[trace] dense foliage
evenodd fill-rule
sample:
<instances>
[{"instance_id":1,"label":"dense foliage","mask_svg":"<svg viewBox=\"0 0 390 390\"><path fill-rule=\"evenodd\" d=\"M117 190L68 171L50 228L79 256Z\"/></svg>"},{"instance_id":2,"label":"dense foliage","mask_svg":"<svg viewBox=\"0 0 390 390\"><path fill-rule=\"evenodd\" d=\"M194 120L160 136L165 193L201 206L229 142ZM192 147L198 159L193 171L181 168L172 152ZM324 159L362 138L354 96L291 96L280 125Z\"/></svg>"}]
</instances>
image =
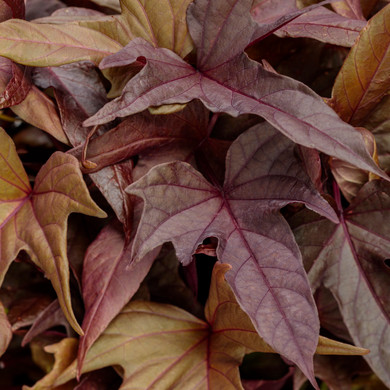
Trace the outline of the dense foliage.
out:
<instances>
[{"instance_id":1,"label":"dense foliage","mask_svg":"<svg viewBox=\"0 0 390 390\"><path fill-rule=\"evenodd\" d=\"M87 0L79 2L54 0L0 0L0 199L0 344L2 389L117 389L288 389L292 388L369 389L390 388L390 181L386 172L390 171L390 6L386 0L347 0L332 2L291 0Z\"/></svg>"}]
</instances>

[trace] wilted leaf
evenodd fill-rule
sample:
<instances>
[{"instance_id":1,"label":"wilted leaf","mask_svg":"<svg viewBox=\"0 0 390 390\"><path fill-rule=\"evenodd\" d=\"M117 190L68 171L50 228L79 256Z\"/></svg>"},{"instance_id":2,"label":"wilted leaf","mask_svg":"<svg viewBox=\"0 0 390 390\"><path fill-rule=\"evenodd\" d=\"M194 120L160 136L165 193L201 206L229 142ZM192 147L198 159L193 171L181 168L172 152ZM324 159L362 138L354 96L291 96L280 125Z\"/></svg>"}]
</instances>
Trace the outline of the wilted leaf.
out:
<instances>
[{"instance_id":1,"label":"wilted leaf","mask_svg":"<svg viewBox=\"0 0 390 390\"><path fill-rule=\"evenodd\" d=\"M97 64L105 57L118 51L122 47L119 43L99 32L90 29L75 25L62 25L36 24L22 20L16 19L11 19L0 24L0 55L11 59L21 64L32 66L56 66L78 61L91 61Z\"/></svg>"},{"instance_id":2,"label":"wilted leaf","mask_svg":"<svg viewBox=\"0 0 390 390\"><path fill-rule=\"evenodd\" d=\"M88 249L84 260L83 275L83 296L85 307L85 314L82 326L85 335L81 337L78 355L79 369L81 369L86 354L89 348L123 307L133 296L148 272L160 248L148 253L140 262L134 263L131 255L132 243L126 242L122 226L111 224L105 227L97 238Z\"/></svg>"},{"instance_id":3,"label":"wilted leaf","mask_svg":"<svg viewBox=\"0 0 390 390\"><path fill-rule=\"evenodd\" d=\"M390 32L390 5L388 5L374 16L368 23L367 27L362 31L357 41L351 50L340 71L335 83L330 104L340 116L344 120L355 126L359 126L365 118L388 92L390 88L390 80L389 76L390 66Z\"/></svg>"},{"instance_id":4,"label":"wilted leaf","mask_svg":"<svg viewBox=\"0 0 390 390\"><path fill-rule=\"evenodd\" d=\"M136 38L122 50L102 61L101 68L124 66L141 59L146 60L146 67L128 82L121 97L107 104L96 114L84 122L85 126L107 123L115 118L130 115L150 107L164 104L183 103L198 98L211 110L217 112L225 112L235 116L246 113L258 114L294 141L308 147L314 148L384 177L365 149L363 141L350 126L341 121L334 111L325 106L321 98L301 83L265 70L260 64L250 59L242 52L257 33L257 24L251 19L250 12L251 0L246 0L230 4L220 0L197 0L188 7L187 17L188 27L197 48L197 67L194 68L168 49L155 48L140 38ZM230 45L233 39L236 45Z\"/></svg>"},{"instance_id":5,"label":"wilted leaf","mask_svg":"<svg viewBox=\"0 0 390 390\"><path fill-rule=\"evenodd\" d=\"M344 321L355 344L370 349L371 353L364 357L377 375L389 386L390 382L389 366L390 362L390 294L388 281L390 273L386 259L390 258L389 224L390 194L390 186L386 183L375 180L366 184L357 195L350 207L340 214L340 224L334 226L319 216L297 215L293 220L294 232L301 249L309 274L313 289L317 288L321 282L336 298ZM341 211L339 195L337 201Z\"/></svg>"},{"instance_id":6,"label":"wilted leaf","mask_svg":"<svg viewBox=\"0 0 390 390\"><path fill-rule=\"evenodd\" d=\"M279 213L279 208L291 202L301 202L332 219L336 218L333 210L316 192L294 156L293 143L264 122L247 131L232 144L227 156L225 182L223 188L213 186L189 165L177 162L158 166L127 189L129 193L142 197L145 203L143 216L135 238L134 251L140 258L153 248L167 241L172 241L180 261L187 265L197 247L205 238L213 236L219 239L217 254L221 262L232 264L233 270L226 276L240 304L253 320L260 335L277 351L304 368L310 377L310 358L316 347L318 334L316 311L301 262L300 255L286 223ZM288 304L294 298L294 307ZM171 204L166 199L173 199Z\"/></svg>"},{"instance_id":7,"label":"wilted leaf","mask_svg":"<svg viewBox=\"0 0 390 390\"><path fill-rule=\"evenodd\" d=\"M57 151L42 168L36 177L34 189L31 189L28 178L19 159L11 139L1 128L0 135L0 178L1 182L0 193L0 240L1 244L0 259L1 281L3 280L10 264L21 250L25 250L51 281L56 291L62 308L67 318L76 331L82 332L75 318L71 307L69 285L69 271L66 253L66 225L68 215L73 212L79 212L104 218L105 214L91 199L78 167L78 161L73 157ZM55 207L47 207L55 203Z\"/></svg>"}]
</instances>

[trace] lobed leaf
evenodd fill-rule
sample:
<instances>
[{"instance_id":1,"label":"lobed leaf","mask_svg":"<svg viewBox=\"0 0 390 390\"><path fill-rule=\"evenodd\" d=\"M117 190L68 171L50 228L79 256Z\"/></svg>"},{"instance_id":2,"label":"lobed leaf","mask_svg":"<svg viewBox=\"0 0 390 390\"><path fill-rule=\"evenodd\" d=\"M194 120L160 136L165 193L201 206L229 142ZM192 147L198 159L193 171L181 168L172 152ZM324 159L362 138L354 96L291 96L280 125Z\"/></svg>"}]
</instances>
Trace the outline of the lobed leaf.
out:
<instances>
[{"instance_id":1,"label":"lobed leaf","mask_svg":"<svg viewBox=\"0 0 390 390\"><path fill-rule=\"evenodd\" d=\"M246 352L254 350L273 352L260 338L248 317L240 308L224 278L225 273L230 267L226 265L216 264L213 271L210 294L206 307L207 322L200 320L188 313L174 306L149 302L135 301L128 304L91 348L87 355L83 372L87 372L111 365L120 365L124 370L121 390L136 388L149 389L153 388L188 389L242 389L238 367ZM44 377L33 389L38 390L41 382L55 388L67 383L76 376L76 360L61 372L57 371ZM361 353L357 348L340 343L341 348L348 348L350 352ZM49 346L54 350L58 350L60 345ZM332 341L321 337L325 344Z\"/></svg>"},{"instance_id":2,"label":"lobed leaf","mask_svg":"<svg viewBox=\"0 0 390 390\"><path fill-rule=\"evenodd\" d=\"M256 25L251 18L249 12L251 1L247 0L232 4L218 0L199 0L188 7L188 26L198 52L196 69L185 62L179 57L166 49L155 48L138 37L122 50L102 61L101 68L124 66L141 59L146 61L146 67L128 82L121 96L106 105L93 116L84 122L85 127L108 122L119 116L123 117L142 111L151 106L176 103L186 103L198 97L213 112L225 112L234 116L246 113L251 113L261 116L295 142L313 148L351 163L363 169L373 172L382 177L386 177L377 167L367 152L362 138L348 125L339 119L335 112L325 105L321 98L304 85L286 77L267 71L258 63L249 59L242 51L251 41ZM232 38L236 41L235 46L231 45Z\"/></svg>"},{"instance_id":3,"label":"lobed leaf","mask_svg":"<svg viewBox=\"0 0 390 390\"><path fill-rule=\"evenodd\" d=\"M320 217L298 216L293 219L294 232L306 263L313 289L317 288L322 283L335 296L344 321L355 344L363 346L371 351L365 358L375 372L388 387L390 383L390 378L388 369L390 358L389 352L390 334L390 310L388 277L390 273L385 261L390 256L389 225L390 188L388 184L374 179L363 187L350 206L340 216L340 224L332 225Z\"/></svg>"},{"instance_id":4,"label":"lobed leaf","mask_svg":"<svg viewBox=\"0 0 390 390\"><path fill-rule=\"evenodd\" d=\"M302 367L308 377L313 378L309 362L316 347L318 334L317 315L301 262L300 255L286 223L279 213L279 208L291 202L302 202L333 220L335 216L333 211L316 192L294 156L292 143L268 125L264 124L254 127L246 132L233 143L227 155L225 182L223 188L212 185L187 164L179 162L159 165L127 189L129 193L142 197L145 203L143 215L135 239L134 250L137 257L141 257L157 246L167 241L173 241L178 258L187 265L197 247L205 238L213 236L219 239L217 254L221 262L231 264L232 270L227 274L227 279L243 309L250 316L262 338L275 350ZM165 199L173 199L173 203L167 203ZM294 301L294 307L287 303Z\"/></svg>"},{"instance_id":5,"label":"lobed leaf","mask_svg":"<svg viewBox=\"0 0 390 390\"><path fill-rule=\"evenodd\" d=\"M100 217L107 216L93 201L90 197L78 166L78 161L73 157L60 152L54 153L38 174L36 178L34 189L31 189L28 178L19 159L11 139L1 128L0 133L0 200L0 281L2 282L9 266L21 250L25 250L30 256L33 262L40 267L51 281L65 315L74 329L82 333L71 308L69 281L69 272L66 251L66 226L68 215L73 212L79 212Z\"/></svg>"}]
</instances>

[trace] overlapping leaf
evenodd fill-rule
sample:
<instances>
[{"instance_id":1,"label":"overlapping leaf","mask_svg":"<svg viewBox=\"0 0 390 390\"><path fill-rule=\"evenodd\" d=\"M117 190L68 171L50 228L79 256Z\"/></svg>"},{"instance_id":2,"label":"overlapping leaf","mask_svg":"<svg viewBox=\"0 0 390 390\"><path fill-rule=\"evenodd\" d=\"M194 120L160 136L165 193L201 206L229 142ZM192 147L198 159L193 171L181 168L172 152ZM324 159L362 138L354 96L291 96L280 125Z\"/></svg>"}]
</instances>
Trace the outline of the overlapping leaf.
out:
<instances>
[{"instance_id":1,"label":"overlapping leaf","mask_svg":"<svg viewBox=\"0 0 390 390\"><path fill-rule=\"evenodd\" d=\"M1 357L6 350L7 350L8 346L11 341L12 337L12 333L11 324L9 323L5 309L2 303L0 301L0 324L1 328L0 339L0 355Z\"/></svg>"},{"instance_id":2,"label":"overlapping leaf","mask_svg":"<svg viewBox=\"0 0 390 390\"><path fill-rule=\"evenodd\" d=\"M128 304L109 326L88 352L83 372L87 372L111 365L120 365L124 370L121 390L137 388L148 389L154 388L187 389L242 389L238 367L246 352L257 351L272 352L269 346L259 337L247 315L241 310L224 278L225 273L231 267L218 264L214 267L209 298L205 310L206 322L200 320L188 313L174 306L149 302L135 301ZM74 378L76 374L76 361L62 372L58 370L48 375L33 388L37 390L44 384L50 389L54 389ZM317 352L322 353L360 354L366 351L321 337ZM49 347L58 353L58 359L61 345ZM123 351L131 351L123 360Z\"/></svg>"},{"instance_id":3,"label":"overlapping leaf","mask_svg":"<svg viewBox=\"0 0 390 390\"><path fill-rule=\"evenodd\" d=\"M131 251L133 242L127 243L121 227L112 224L106 226L95 241L90 246L85 257L83 271L83 297L86 311L82 325L84 333L80 341L78 360L80 369L88 349L104 330L111 321L131 298L138 289L140 284L148 272L160 248L148 253L139 263L132 262ZM111 248L108 254L106 248Z\"/></svg>"},{"instance_id":4,"label":"overlapping leaf","mask_svg":"<svg viewBox=\"0 0 390 390\"><path fill-rule=\"evenodd\" d=\"M57 66L72 62L89 60L97 64L105 57L116 52L122 48L118 42L97 31L76 25L62 25L36 24L22 20L16 19L11 19L0 24L0 55L11 59L18 63L33 66Z\"/></svg>"},{"instance_id":5,"label":"overlapping leaf","mask_svg":"<svg viewBox=\"0 0 390 390\"><path fill-rule=\"evenodd\" d=\"M260 115L295 142L321 151L383 176L366 151L362 138L349 126L339 119L335 112L324 105L322 99L301 83L265 70L260 64L249 59L243 51L257 33L257 26L249 14L251 1L247 0L231 4L221 0L198 0L188 7L187 17L188 27L197 49L197 65L195 69L172 52L165 49L155 48L140 38L136 38L122 50L112 56L107 57L101 64L102 68L125 66L139 59L147 62L143 70L130 80L124 89L122 96L109 103L91 118L83 123L88 126L109 122L116 117L130 115L152 106L175 103L185 103L197 97L212 111L229 113L234 116L245 113L251 113Z\"/></svg>"},{"instance_id":6,"label":"overlapping leaf","mask_svg":"<svg viewBox=\"0 0 390 390\"><path fill-rule=\"evenodd\" d=\"M385 384L390 385L390 377L388 368L390 363L389 347L390 343L390 294L388 281L390 274L386 259L390 258L390 222L390 188L388 184L376 180L365 184L349 208L340 215L340 224L334 226L319 216L296 216L293 223L296 227L294 231L308 269L310 269L309 276L314 289L321 283L330 290L337 300L344 321L355 344L370 349L370 354L366 356L366 360Z\"/></svg>"},{"instance_id":7,"label":"overlapping leaf","mask_svg":"<svg viewBox=\"0 0 390 390\"><path fill-rule=\"evenodd\" d=\"M319 7L306 13L290 22L275 32L276 35L283 37L288 36L296 38L301 37L311 38L332 44L349 47L353 45L358 36L360 31L366 26L366 21L354 19L344 17L323 7ZM290 12L295 9L295 4L289 4L284 1L273 1L269 0L265 2L261 2L252 8L251 12L254 19L261 24L274 22L277 18L282 17L285 13Z\"/></svg>"},{"instance_id":8,"label":"overlapping leaf","mask_svg":"<svg viewBox=\"0 0 390 390\"><path fill-rule=\"evenodd\" d=\"M91 199L78 167L78 162L74 157L58 152L54 154L42 168L36 178L34 189L31 189L28 178L18 157L12 139L1 129L0 134L0 238L0 280L3 280L9 266L21 249L25 250L51 281L56 291L62 308L68 320L77 331L82 332L73 314L71 306L69 284L69 271L66 252L66 225L68 215L73 212L79 212L104 218L105 214Z\"/></svg>"},{"instance_id":9,"label":"overlapping leaf","mask_svg":"<svg viewBox=\"0 0 390 390\"><path fill-rule=\"evenodd\" d=\"M134 250L138 257L142 257L153 248L167 241L172 241L179 259L185 264L189 263L192 255L205 238L215 235L219 240L217 255L222 262L231 264L233 268L227 278L241 306L250 316L261 336L277 351L300 365L308 376L313 379L310 363L317 343L318 329L317 315L297 247L285 221L277 210L290 202L301 202L331 219L336 218L333 210L316 192L294 156L293 143L264 122L247 131L232 144L227 156L225 182L223 188L211 184L189 165L177 162L160 165L154 168L145 176L128 188L129 193L142 197L145 203L143 216L135 239Z\"/></svg>"},{"instance_id":10,"label":"overlapping leaf","mask_svg":"<svg viewBox=\"0 0 390 390\"><path fill-rule=\"evenodd\" d=\"M334 86L330 103L338 113L342 119L356 126L360 126L365 118L388 92L390 88L390 81L388 76L390 69L390 53L389 49L390 45L390 4L374 16L369 22L366 28L362 32L358 40L351 50L341 69Z\"/></svg>"}]
</instances>

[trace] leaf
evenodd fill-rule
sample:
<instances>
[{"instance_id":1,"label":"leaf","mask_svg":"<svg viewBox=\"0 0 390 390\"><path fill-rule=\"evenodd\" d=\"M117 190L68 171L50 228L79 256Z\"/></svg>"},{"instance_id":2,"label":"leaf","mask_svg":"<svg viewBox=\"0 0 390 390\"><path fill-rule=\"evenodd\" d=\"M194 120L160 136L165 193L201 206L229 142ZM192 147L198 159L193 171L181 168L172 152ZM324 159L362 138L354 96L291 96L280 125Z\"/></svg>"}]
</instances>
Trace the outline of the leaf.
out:
<instances>
[{"instance_id":1,"label":"leaf","mask_svg":"<svg viewBox=\"0 0 390 390\"><path fill-rule=\"evenodd\" d=\"M11 324L9 323L5 309L2 303L0 301L0 324L1 328L0 337L0 357L2 356L7 349L9 344L11 341L12 337L12 333Z\"/></svg>"},{"instance_id":2,"label":"leaf","mask_svg":"<svg viewBox=\"0 0 390 390\"><path fill-rule=\"evenodd\" d=\"M268 352L272 351L259 337L249 319L240 308L224 278L225 273L230 267L226 265L217 264L214 268L209 299L205 310L206 318L205 322L174 306L151 302L133 301L126 306L91 348L87 355L83 372L89 372L106 366L120 365L124 371L121 390L136 388L148 389L152 388L189 389L242 389L238 367L246 352L259 349ZM66 383L76 376L76 360L51 383L52 388ZM39 390L38 383L34 389ZM156 343L160 346L157 350Z\"/></svg>"},{"instance_id":3,"label":"leaf","mask_svg":"<svg viewBox=\"0 0 390 390\"><path fill-rule=\"evenodd\" d=\"M56 299L45 308L36 319L28 331L25 335L22 341L22 347L29 343L37 336L41 334L45 331L56 326L61 325L65 327L69 336L71 334L70 327L59 304L58 298Z\"/></svg>"},{"instance_id":4,"label":"leaf","mask_svg":"<svg viewBox=\"0 0 390 390\"><path fill-rule=\"evenodd\" d=\"M100 21L84 21L79 24L83 26L100 31L124 45L128 44L132 40L138 37L142 38L149 42L156 47L162 47L170 49L183 58L192 51L193 45L190 36L188 32L185 18L188 5L193 1L191 0L121 0L121 15L102 18Z\"/></svg>"},{"instance_id":5,"label":"leaf","mask_svg":"<svg viewBox=\"0 0 390 390\"><path fill-rule=\"evenodd\" d=\"M358 36L360 31L366 26L366 21L354 19L344 17L333 12L324 7L319 7L298 17L282 27L275 32L276 35L282 37L305 37L336 45L351 47L354 43ZM283 2L268 1L260 3L255 7L252 8L251 13L255 21L261 24L274 22L287 11L291 12L296 7L292 6L283 9ZM274 8L274 13L269 14L269 8Z\"/></svg>"},{"instance_id":6,"label":"leaf","mask_svg":"<svg viewBox=\"0 0 390 390\"><path fill-rule=\"evenodd\" d=\"M371 351L365 358L375 372L388 387L390 383L390 377L388 369L390 360L389 350L390 338L390 306L388 297L390 296L388 279L390 273L386 261L390 256L389 226L390 190L389 184L374 180L363 187L350 206L340 216L340 224L334 226L319 216L297 215L291 222L306 265L310 270L308 275L314 290L322 283L335 296L344 321L355 344L363 346ZM340 199L336 199L340 208Z\"/></svg>"},{"instance_id":7,"label":"leaf","mask_svg":"<svg viewBox=\"0 0 390 390\"><path fill-rule=\"evenodd\" d=\"M78 162L74 157L58 152L53 154L49 160L42 168L36 177L34 189L31 189L28 178L19 159L11 139L4 131L0 129L0 197L1 201L0 206L0 281L2 282L9 266L21 250L25 250L30 256L33 262L41 268L52 283L66 317L75 330L82 332L75 318L71 307L69 286L68 282L69 276L68 263L66 253L66 223L68 215L73 212L78 212L99 217L107 216L91 199L78 167ZM53 203L57 204L55 208L47 207Z\"/></svg>"},{"instance_id":8,"label":"leaf","mask_svg":"<svg viewBox=\"0 0 390 390\"><path fill-rule=\"evenodd\" d=\"M301 262L300 255L286 223L279 213L278 209L291 202L302 202L333 220L335 216L333 210L316 192L294 156L293 143L268 125L263 123L247 131L232 144L227 156L225 182L223 188L213 186L189 165L179 162L160 165L154 168L145 176L129 187L126 191L143 198L145 203L143 215L135 239L134 250L137 257L141 257L155 247L170 240L174 244L178 258L184 264L188 264L197 247L205 238L213 236L219 239L217 254L221 262L231 264L233 268L227 278L241 306L251 318L261 336L275 350L302 367L310 377L310 360L317 344L318 331L317 324L317 315ZM287 303L294 300L294 309ZM168 203L165 199L174 199L173 203Z\"/></svg>"},{"instance_id":9,"label":"leaf","mask_svg":"<svg viewBox=\"0 0 390 390\"><path fill-rule=\"evenodd\" d=\"M40 0L28 0L26 6L26 20L30 21L39 18L50 15L56 10L61 8L65 8L66 6L62 1L58 0L51 0L43 2Z\"/></svg>"},{"instance_id":10,"label":"leaf","mask_svg":"<svg viewBox=\"0 0 390 390\"><path fill-rule=\"evenodd\" d=\"M8 59L0 57L0 73L1 77L0 81L3 90L0 96L0 109L8 107L21 103L25 98L29 91L31 87L31 83L28 77L28 71L26 67L21 68Z\"/></svg>"},{"instance_id":11,"label":"leaf","mask_svg":"<svg viewBox=\"0 0 390 390\"><path fill-rule=\"evenodd\" d=\"M359 19L364 20L364 17L362 12L360 0L341 0L343 1L331 2L332 6L336 11L338 13L343 16L354 19Z\"/></svg>"},{"instance_id":12,"label":"leaf","mask_svg":"<svg viewBox=\"0 0 390 390\"><path fill-rule=\"evenodd\" d=\"M139 262L134 263L131 255L132 243L126 242L122 227L111 223L105 227L88 249L84 259L83 276L83 297L85 308L85 314L82 326L84 333L80 340L78 356L79 368L81 369L84 359L89 348L123 307L133 296L148 272L160 248L158 248L147 255Z\"/></svg>"},{"instance_id":13,"label":"leaf","mask_svg":"<svg viewBox=\"0 0 390 390\"><path fill-rule=\"evenodd\" d=\"M358 39L352 48L338 75L333 88L330 104L340 116L344 120L355 126L360 126L365 118L388 92L390 88L390 81L388 76L390 67L390 56L389 52L390 42L390 27L389 23L390 17L390 4L375 15L368 23L367 27L363 29Z\"/></svg>"},{"instance_id":14,"label":"leaf","mask_svg":"<svg viewBox=\"0 0 390 390\"><path fill-rule=\"evenodd\" d=\"M13 18L24 19L25 13L25 2L22 0L1 0L0 3L0 22Z\"/></svg>"},{"instance_id":15,"label":"leaf","mask_svg":"<svg viewBox=\"0 0 390 390\"><path fill-rule=\"evenodd\" d=\"M246 0L230 4L220 0L198 0L189 6L187 19L189 29L197 50L197 65L196 69L168 50L153 47L138 37L123 49L114 55L106 58L101 64L101 68L124 66L141 59L146 63L142 71L130 80L124 89L122 96L107 104L96 114L84 122L85 127L108 122L119 116L124 117L141 111L151 106L176 103L185 103L196 98L200 99L211 111L227 113L234 116L246 113L260 115L293 141L347 161L361 168L374 172L380 176L385 177L374 163L365 149L362 138L356 134L352 128L340 120L334 111L325 106L321 98L301 83L265 70L260 64L248 58L243 51L250 42L257 28L249 13L251 1ZM231 45L231 40L235 40L235 45Z\"/></svg>"},{"instance_id":16,"label":"leaf","mask_svg":"<svg viewBox=\"0 0 390 390\"><path fill-rule=\"evenodd\" d=\"M91 61L97 65L105 56L112 54L121 49L121 45L103 34L77 25L62 25L36 24L17 19L11 19L0 24L0 55L8 58L21 64L32 66L57 66L78 61Z\"/></svg>"},{"instance_id":17,"label":"leaf","mask_svg":"<svg viewBox=\"0 0 390 390\"><path fill-rule=\"evenodd\" d=\"M332 159L330 162L332 173L338 184L343 194L350 203L363 185L370 180L378 179L378 177L373 177L365 171L358 169L352 165L338 159ZM366 144L367 149L375 161L378 161L377 150L374 135L367 129L359 127L355 129L360 132L362 135Z\"/></svg>"},{"instance_id":18,"label":"leaf","mask_svg":"<svg viewBox=\"0 0 390 390\"><path fill-rule=\"evenodd\" d=\"M45 347L44 350L55 355L55 361L52 371L43 378L38 382L33 387L23 386L23 390L39 390L50 389L53 382L56 378L75 358L77 351L78 342L77 339L71 338L66 338L56 344L53 344ZM70 387L62 389L65 390L70 390Z\"/></svg>"}]
</instances>

